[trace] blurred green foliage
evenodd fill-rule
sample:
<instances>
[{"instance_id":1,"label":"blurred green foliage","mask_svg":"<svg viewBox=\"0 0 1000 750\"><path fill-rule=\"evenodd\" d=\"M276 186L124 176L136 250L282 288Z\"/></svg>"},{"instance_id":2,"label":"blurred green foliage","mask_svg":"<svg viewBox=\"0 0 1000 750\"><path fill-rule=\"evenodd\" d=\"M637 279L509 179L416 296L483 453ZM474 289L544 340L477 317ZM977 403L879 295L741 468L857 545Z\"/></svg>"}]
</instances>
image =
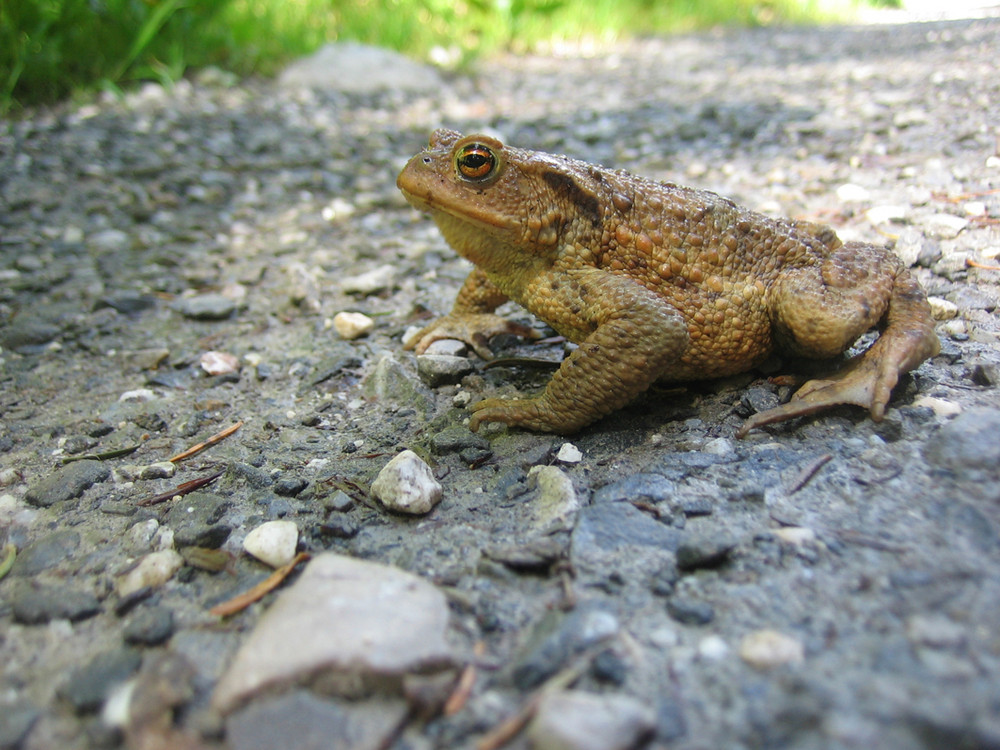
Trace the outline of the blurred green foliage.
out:
<instances>
[{"instance_id":1,"label":"blurred green foliage","mask_svg":"<svg viewBox=\"0 0 1000 750\"><path fill-rule=\"evenodd\" d=\"M847 16L854 0L0 0L0 114L22 106L54 101L77 91L117 88L137 80L176 81L190 69L216 65L241 75L272 73L290 59L309 53L330 40L349 39L379 45L454 65L497 49L525 50L543 41L593 38L607 42L623 34L681 31L724 23L746 25L786 22L812 22Z\"/></svg>"}]
</instances>

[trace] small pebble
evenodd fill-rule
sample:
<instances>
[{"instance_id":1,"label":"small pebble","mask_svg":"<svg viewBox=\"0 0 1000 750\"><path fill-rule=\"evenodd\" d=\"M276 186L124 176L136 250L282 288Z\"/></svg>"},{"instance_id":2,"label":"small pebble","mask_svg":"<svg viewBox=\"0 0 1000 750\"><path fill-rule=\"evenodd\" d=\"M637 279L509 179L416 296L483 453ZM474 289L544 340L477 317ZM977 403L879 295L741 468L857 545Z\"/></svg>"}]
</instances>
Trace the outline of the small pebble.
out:
<instances>
[{"instance_id":1,"label":"small pebble","mask_svg":"<svg viewBox=\"0 0 1000 750\"><path fill-rule=\"evenodd\" d=\"M361 313L355 312L339 312L333 318L332 325L340 337L347 340L353 340L366 335L374 329L375 323L373 319Z\"/></svg>"},{"instance_id":2,"label":"small pebble","mask_svg":"<svg viewBox=\"0 0 1000 750\"><path fill-rule=\"evenodd\" d=\"M390 461L379 473L371 488L372 493L387 509L408 514L426 514L442 500L442 488L435 478L430 468L417 454L410 450L404 450Z\"/></svg>"},{"instance_id":3,"label":"small pebble","mask_svg":"<svg viewBox=\"0 0 1000 750\"><path fill-rule=\"evenodd\" d=\"M535 524L543 530L548 531L552 525L572 527L572 519L582 506L569 476L556 466L535 466L528 472L528 484L537 488L538 492L532 503L532 511Z\"/></svg>"},{"instance_id":4,"label":"small pebble","mask_svg":"<svg viewBox=\"0 0 1000 750\"><path fill-rule=\"evenodd\" d=\"M836 193L839 200L843 203L863 202L870 199L870 192L864 187L851 183L846 183L837 188Z\"/></svg>"},{"instance_id":5,"label":"small pebble","mask_svg":"<svg viewBox=\"0 0 1000 750\"><path fill-rule=\"evenodd\" d=\"M924 229L927 234L936 239L954 239L968 226L969 222L967 219L950 214L944 213L938 213L927 217L923 222Z\"/></svg>"},{"instance_id":6,"label":"small pebble","mask_svg":"<svg viewBox=\"0 0 1000 750\"><path fill-rule=\"evenodd\" d=\"M564 463L578 463L582 460L583 454L576 446L571 443L563 443L560 447L556 455L557 460Z\"/></svg>"},{"instance_id":7,"label":"small pebble","mask_svg":"<svg viewBox=\"0 0 1000 750\"><path fill-rule=\"evenodd\" d=\"M627 695L590 693L580 690L544 693L534 718L526 731L533 750L631 750L638 747L653 731L656 725L655 711Z\"/></svg>"},{"instance_id":8,"label":"small pebble","mask_svg":"<svg viewBox=\"0 0 1000 750\"><path fill-rule=\"evenodd\" d=\"M793 637L772 629L763 629L748 634L742 639L740 647L740 656L748 664L759 669L767 669L779 666L793 664L801 664L804 660L804 648L800 641Z\"/></svg>"},{"instance_id":9,"label":"small pebble","mask_svg":"<svg viewBox=\"0 0 1000 750\"><path fill-rule=\"evenodd\" d=\"M704 659L712 661L720 660L724 658L729 654L730 648L724 639L717 635L709 635L700 641L697 646L697 651L699 656Z\"/></svg>"},{"instance_id":10,"label":"small pebble","mask_svg":"<svg viewBox=\"0 0 1000 750\"><path fill-rule=\"evenodd\" d=\"M176 464L169 461L161 461L141 467L138 474L139 478L144 480L161 479L169 478L173 477L176 472Z\"/></svg>"},{"instance_id":11,"label":"small pebble","mask_svg":"<svg viewBox=\"0 0 1000 750\"><path fill-rule=\"evenodd\" d=\"M417 371L421 380L432 388L446 385L459 383L463 378L474 370L474 365L467 357L435 354L424 354L416 357Z\"/></svg>"},{"instance_id":12,"label":"small pebble","mask_svg":"<svg viewBox=\"0 0 1000 750\"><path fill-rule=\"evenodd\" d=\"M391 286L396 278L397 269L392 265L383 265L368 272L356 276L345 278L341 283L341 291L346 294L372 295Z\"/></svg>"},{"instance_id":13,"label":"small pebble","mask_svg":"<svg viewBox=\"0 0 1000 750\"><path fill-rule=\"evenodd\" d=\"M210 375L215 376L234 373L240 371L240 362L238 358L230 353L217 351L205 351L201 356L199 362L202 369Z\"/></svg>"},{"instance_id":14,"label":"small pebble","mask_svg":"<svg viewBox=\"0 0 1000 750\"><path fill-rule=\"evenodd\" d=\"M926 396L920 396L913 400L912 407L923 407L930 408L937 417L950 417L962 413L962 406L956 402L941 398Z\"/></svg>"},{"instance_id":15,"label":"small pebble","mask_svg":"<svg viewBox=\"0 0 1000 750\"><path fill-rule=\"evenodd\" d=\"M908 638L913 644L936 649L955 648L959 647L967 640L967 633L964 627L942 615L932 614L914 615L906 620L906 633Z\"/></svg>"},{"instance_id":16,"label":"small pebble","mask_svg":"<svg viewBox=\"0 0 1000 750\"><path fill-rule=\"evenodd\" d=\"M173 634L174 626L173 612L165 607L154 606L139 610L126 625L123 634L126 643L137 645L156 646L166 641Z\"/></svg>"},{"instance_id":17,"label":"small pebble","mask_svg":"<svg viewBox=\"0 0 1000 750\"><path fill-rule=\"evenodd\" d=\"M274 568L278 568L290 562L294 557L298 540L298 527L293 521L281 520L266 522L249 532L243 543L243 549L257 559Z\"/></svg>"},{"instance_id":18,"label":"small pebble","mask_svg":"<svg viewBox=\"0 0 1000 750\"><path fill-rule=\"evenodd\" d=\"M675 621L688 625L699 626L709 624L714 618L714 610L708 603L676 596L668 601L666 607L668 613Z\"/></svg>"},{"instance_id":19,"label":"small pebble","mask_svg":"<svg viewBox=\"0 0 1000 750\"><path fill-rule=\"evenodd\" d=\"M927 298L931 308L932 317L936 320L942 321L954 318L958 315L959 309L956 304L943 298L931 296Z\"/></svg>"},{"instance_id":20,"label":"small pebble","mask_svg":"<svg viewBox=\"0 0 1000 750\"><path fill-rule=\"evenodd\" d=\"M795 546L800 546L815 541L816 535L814 529L803 527L782 527L772 531L773 535L782 541Z\"/></svg>"},{"instance_id":21,"label":"small pebble","mask_svg":"<svg viewBox=\"0 0 1000 750\"><path fill-rule=\"evenodd\" d=\"M223 320L231 317L237 308L237 302L221 294L212 293L187 297L181 297L170 306L176 311L189 319L206 321Z\"/></svg>"},{"instance_id":22,"label":"small pebble","mask_svg":"<svg viewBox=\"0 0 1000 750\"><path fill-rule=\"evenodd\" d=\"M878 225L895 221L900 221L905 219L907 214L907 207L900 205L882 205L880 206L875 206L866 211L865 215L869 222L874 225Z\"/></svg>"},{"instance_id":23,"label":"small pebble","mask_svg":"<svg viewBox=\"0 0 1000 750\"><path fill-rule=\"evenodd\" d=\"M150 389L142 388L123 392L119 397L118 402L146 402L151 401L156 398L155 392Z\"/></svg>"},{"instance_id":24,"label":"small pebble","mask_svg":"<svg viewBox=\"0 0 1000 750\"><path fill-rule=\"evenodd\" d=\"M183 558L174 550L165 550L151 553L142 558L136 567L118 579L117 588L119 596L124 597L145 587L155 588L170 580L183 564Z\"/></svg>"}]
</instances>

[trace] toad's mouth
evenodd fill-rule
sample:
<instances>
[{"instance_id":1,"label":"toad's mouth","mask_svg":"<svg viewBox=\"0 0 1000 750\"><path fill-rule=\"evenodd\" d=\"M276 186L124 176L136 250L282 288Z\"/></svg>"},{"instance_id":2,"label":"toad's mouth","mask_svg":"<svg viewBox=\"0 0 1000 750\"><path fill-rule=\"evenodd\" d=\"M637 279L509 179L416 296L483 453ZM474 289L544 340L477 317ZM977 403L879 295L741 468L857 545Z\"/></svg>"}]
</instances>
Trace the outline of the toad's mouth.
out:
<instances>
[{"instance_id":1,"label":"toad's mouth","mask_svg":"<svg viewBox=\"0 0 1000 750\"><path fill-rule=\"evenodd\" d=\"M445 180L426 180L410 174L412 162L398 176L396 184L408 202L417 209L435 215L446 214L454 219L489 229L511 230L515 228L516 222L497 209L493 202L482 193L466 191L456 196L453 189Z\"/></svg>"}]
</instances>

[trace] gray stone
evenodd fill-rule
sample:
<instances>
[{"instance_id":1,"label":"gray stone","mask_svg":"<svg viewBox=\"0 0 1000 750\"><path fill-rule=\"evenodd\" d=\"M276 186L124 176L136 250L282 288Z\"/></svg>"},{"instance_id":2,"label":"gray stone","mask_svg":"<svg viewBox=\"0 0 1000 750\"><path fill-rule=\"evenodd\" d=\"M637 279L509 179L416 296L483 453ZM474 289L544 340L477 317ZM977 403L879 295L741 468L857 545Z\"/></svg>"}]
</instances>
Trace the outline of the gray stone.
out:
<instances>
[{"instance_id":1,"label":"gray stone","mask_svg":"<svg viewBox=\"0 0 1000 750\"><path fill-rule=\"evenodd\" d=\"M64 686L60 687L59 694L66 699L79 711L93 711L100 707L106 698L114 688L131 677L139 668L141 661L141 654L137 650L129 648L121 648L99 654L82 667L73 672Z\"/></svg>"},{"instance_id":2,"label":"gray stone","mask_svg":"<svg viewBox=\"0 0 1000 750\"><path fill-rule=\"evenodd\" d=\"M39 347L55 339L62 330L57 326L28 314L18 316L0 331L0 344L4 348L19 351L33 347Z\"/></svg>"},{"instance_id":3,"label":"gray stone","mask_svg":"<svg viewBox=\"0 0 1000 750\"><path fill-rule=\"evenodd\" d=\"M430 405L422 383L410 367L396 359L392 354L387 352L380 357L364 380L363 387L366 396L390 403L399 404L425 412Z\"/></svg>"},{"instance_id":4,"label":"gray stone","mask_svg":"<svg viewBox=\"0 0 1000 750\"><path fill-rule=\"evenodd\" d=\"M207 492L193 492L183 497L169 509L162 523L174 531L175 545L179 547L189 546L204 547L214 549L220 547L230 535L233 526L221 523L224 514L231 506L231 502L223 497Z\"/></svg>"},{"instance_id":5,"label":"gray stone","mask_svg":"<svg viewBox=\"0 0 1000 750\"><path fill-rule=\"evenodd\" d=\"M573 534L573 553L585 558L587 548L592 547L607 551L618 551L625 547L651 547L675 550L680 540L680 532L653 519L627 502L586 506L580 511L579 520Z\"/></svg>"},{"instance_id":6,"label":"gray stone","mask_svg":"<svg viewBox=\"0 0 1000 750\"><path fill-rule=\"evenodd\" d=\"M421 64L393 51L351 42L326 45L309 57L298 61L287 67L279 77L279 84L282 88L301 87L360 93L388 90L415 92L437 92L444 88L444 83L434 68Z\"/></svg>"},{"instance_id":7,"label":"gray stone","mask_svg":"<svg viewBox=\"0 0 1000 750\"><path fill-rule=\"evenodd\" d=\"M190 319L207 321L216 320L223 320L231 317L237 308L236 302L231 299L220 294L210 293L187 297L182 297L173 302L171 308Z\"/></svg>"},{"instance_id":8,"label":"gray stone","mask_svg":"<svg viewBox=\"0 0 1000 750\"><path fill-rule=\"evenodd\" d=\"M553 611L548 612L536 625L515 660L511 675L513 682L519 689L528 690L538 685L561 669L571 659L588 648L617 634L620 628L618 616L600 602L592 601L580 604L569 614Z\"/></svg>"},{"instance_id":9,"label":"gray stone","mask_svg":"<svg viewBox=\"0 0 1000 750\"><path fill-rule=\"evenodd\" d=\"M714 618L714 609L708 603L675 595L668 601L666 606L668 614L675 620L683 624L700 626L710 623Z\"/></svg>"},{"instance_id":10,"label":"gray stone","mask_svg":"<svg viewBox=\"0 0 1000 750\"><path fill-rule=\"evenodd\" d=\"M286 695L258 701L232 714L226 722L227 746L233 750L271 750L286 746L293 737L295 750L329 750L333 749L372 750L383 747L407 713L407 703L402 699L382 699L353 703L321 698L306 691L297 690Z\"/></svg>"},{"instance_id":11,"label":"gray stone","mask_svg":"<svg viewBox=\"0 0 1000 750\"><path fill-rule=\"evenodd\" d=\"M430 450L437 455L444 455L458 452L468 449L475 449L488 450L492 447L487 439L470 431L467 427L459 425L448 428L433 435L430 442Z\"/></svg>"},{"instance_id":12,"label":"gray stone","mask_svg":"<svg viewBox=\"0 0 1000 750\"><path fill-rule=\"evenodd\" d=\"M534 750L631 750L639 747L656 729L656 714L651 708L626 695L588 693L578 689L546 693L539 703L537 713L526 731Z\"/></svg>"},{"instance_id":13,"label":"gray stone","mask_svg":"<svg viewBox=\"0 0 1000 750\"><path fill-rule=\"evenodd\" d=\"M431 387L438 387L444 385L455 384L461 381L463 377L474 371L474 365L468 358L455 356L435 354L424 354L416 357L417 371L422 381Z\"/></svg>"},{"instance_id":14,"label":"gray stone","mask_svg":"<svg viewBox=\"0 0 1000 750\"><path fill-rule=\"evenodd\" d=\"M94 460L82 460L62 466L44 479L30 487L24 497L27 502L38 507L48 507L58 502L80 497L88 488L97 483L102 482L110 476L110 470L102 462Z\"/></svg>"},{"instance_id":15,"label":"gray stone","mask_svg":"<svg viewBox=\"0 0 1000 750\"><path fill-rule=\"evenodd\" d=\"M125 626L123 636L126 643L137 645L154 646L163 643L173 634L174 626L173 611L165 607L156 606L138 610Z\"/></svg>"},{"instance_id":16,"label":"gray stone","mask_svg":"<svg viewBox=\"0 0 1000 750\"><path fill-rule=\"evenodd\" d=\"M929 442L924 450L927 460L933 465L953 472L968 480L981 481L1000 477L1000 440L996 439L1000 431L1000 409L975 408L961 414L941 428L936 439Z\"/></svg>"},{"instance_id":17,"label":"gray stone","mask_svg":"<svg viewBox=\"0 0 1000 750\"><path fill-rule=\"evenodd\" d=\"M10 598L11 606L15 620L27 624L41 624L57 619L67 619L71 621L79 621L95 615L100 611L100 603L93 594L63 585L51 585L25 581L16 586Z\"/></svg>"},{"instance_id":18,"label":"gray stone","mask_svg":"<svg viewBox=\"0 0 1000 750\"><path fill-rule=\"evenodd\" d=\"M123 231L115 229L105 229L94 234L89 237L88 241L91 247L98 251L108 253L121 252L125 252L131 249L132 245L132 241L128 234Z\"/></svg>"},{"instance_id":19,"label":"gray stone","mask_svg":"<svg viewBox=\"0 0 1000 750\"><path fill-rule=\"evenodd\" d=\"M660 474L646 473L640 473L598 488L593 495L593 500L595 504L608 502L641 501L657 503L669 500L675 492L675 484Z\"/></svg>"},{"instance_id":20,"label":"gray stone","mask_svg":"<svg viewBox=\"0 0 1000 750\"><path fill-rule=\"evenodd\" d=\"M15 576L31 576L54 567L71 557L79 549L81 542L80 534L76 530L68 529L54 532L39 539L28 545L19 552L11 572Z\"/></svg>"},{"instance_id":21,"label":"gray stone","mask_svg":"<svg viewBox=\"0 0 1000 750\"><path fill-rule=\"evenodd\" d=\"M721 534L698 536L684 539L677 548L676 553L677 567L683 571L690 571L702 568L716 567L724 563L737 544L729 535Z\"/></svg>"},{"instance_id":22,"label":"gray stone","mask_svg":"<svg viewBox=\"0 0 1000 750\"><path fill-rule=\"evenodd\" d=\"M9 704L3 704L0 708L0 749L7 750L13 750L21 746L23 740L42 713L40 709L33 704L23 700Z\"/></svg>"},{"instance_id":23,"label":"gray stone","mask_svg":"<svg viewBox=\"0 0 1000 750\"><path fill-rule=\"evenodd\" d=\"M352 696L368 692L376 686L400 694L403 676L411 672L429 673L452 667L455 659L445 637L449 621L449 607L443 594L423 579L392 567L326 552L313 559L293 586L282 593L249 635L216 688L212 705L226 714L261 691L273 691L305 680L322 684L326 693Z\"/></svg>"}]
</instances>

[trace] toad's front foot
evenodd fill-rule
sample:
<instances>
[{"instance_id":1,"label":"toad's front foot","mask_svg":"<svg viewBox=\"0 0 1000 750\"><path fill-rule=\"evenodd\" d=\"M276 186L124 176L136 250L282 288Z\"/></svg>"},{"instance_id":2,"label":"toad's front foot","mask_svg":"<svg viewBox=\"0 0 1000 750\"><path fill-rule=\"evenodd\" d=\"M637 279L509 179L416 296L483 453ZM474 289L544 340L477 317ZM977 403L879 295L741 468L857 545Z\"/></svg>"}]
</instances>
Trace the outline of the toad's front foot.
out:
<instances>
[{"instance_id":1,"label":"toad's front foot","mask_svg":"<svg viewBox=\"0 0 1000 750\"><path fill-rule=\"evenodd\" d=\"M509 399L487 398L469 407L473 414L470 420L470 429L475 433L484 422L500 422L505 424L539 432L568 434L577 431L591 421L576 419L566 414L562 414L551 408L544 394L538 397Z\"/></svg>"},{"instance_id":2,"label":"toad's front foot","mask_svg":"<svg viewBox=\"0 0 1000 750\"><path fill-rule=\"evenodd\" d=\"M534 340L541 338L541 333L527 326L512 322L500 316L489 313L466 313L464 314L450 314L438 319L422 330L411 340L406 343L405 348L415 350L417 354L422 354L435 341L446 339L455 339L470 345L480 357L487 360L492 359L493 355L488 346L489 340L494 336L505 333L516 335L527 339Z\"/></svg>"}]
</instances>

